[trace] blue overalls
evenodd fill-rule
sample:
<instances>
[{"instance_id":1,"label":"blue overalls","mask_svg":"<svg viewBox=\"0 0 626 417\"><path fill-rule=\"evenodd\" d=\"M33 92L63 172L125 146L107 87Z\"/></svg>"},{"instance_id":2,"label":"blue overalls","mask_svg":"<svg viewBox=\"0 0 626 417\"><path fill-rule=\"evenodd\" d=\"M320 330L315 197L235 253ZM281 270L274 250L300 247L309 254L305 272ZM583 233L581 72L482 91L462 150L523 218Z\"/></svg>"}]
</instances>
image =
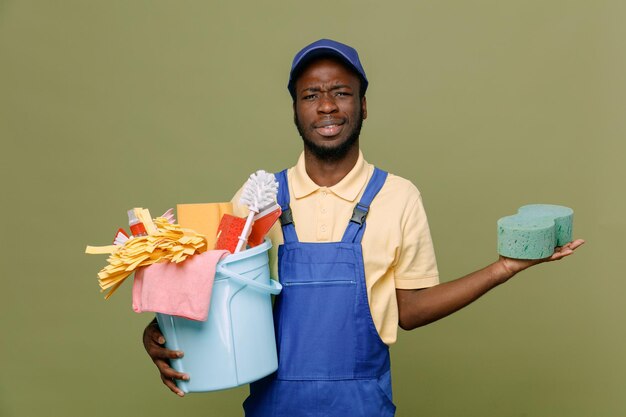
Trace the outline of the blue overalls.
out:
<instances>
[{"instance_id":1,"label":"blue overalls","mask_svg":"<svg viewBox=\"0 0 626 417\"><path fill-rule=\"evenodd\" d=\"M283 211L281 221L284 240L278 251L279 275L284 291L275 299L274 316L279 364L277 372L250 385L250 395L244 403L245 416L251 417L385 417L394 415L396 407L392 404L389 349L381 339L374 324L368 302L361 243L365 227L365 220L370 204L385 182L388 173L376 168L361 199L356 207L341 242L315 243L299 242L291 216L287 176L285 170L277 174L279 185L278 201Z\"/></svg>"}]
</instances>

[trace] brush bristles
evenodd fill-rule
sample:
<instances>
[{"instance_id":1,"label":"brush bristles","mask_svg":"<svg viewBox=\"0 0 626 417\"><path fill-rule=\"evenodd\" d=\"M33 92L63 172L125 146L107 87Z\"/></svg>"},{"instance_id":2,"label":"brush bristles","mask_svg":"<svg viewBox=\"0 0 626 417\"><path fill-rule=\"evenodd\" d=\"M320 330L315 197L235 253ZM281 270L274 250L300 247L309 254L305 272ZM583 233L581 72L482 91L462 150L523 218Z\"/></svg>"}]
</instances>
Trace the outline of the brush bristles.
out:
<instances>
[{"instance_id":1,"label":"brush bristles","mask_svg":"<svg viewBox=\"0 0 626 417\"><path fill-rule=\"evenodd\" d=\"M240 203L247 206L251 210L258 213L263 208L275 202L278 189L278 183L276 180L274 175L263 170L259 170L250 175L250 176L243 189L240 199Z\"/></svg>"}]
</instances>

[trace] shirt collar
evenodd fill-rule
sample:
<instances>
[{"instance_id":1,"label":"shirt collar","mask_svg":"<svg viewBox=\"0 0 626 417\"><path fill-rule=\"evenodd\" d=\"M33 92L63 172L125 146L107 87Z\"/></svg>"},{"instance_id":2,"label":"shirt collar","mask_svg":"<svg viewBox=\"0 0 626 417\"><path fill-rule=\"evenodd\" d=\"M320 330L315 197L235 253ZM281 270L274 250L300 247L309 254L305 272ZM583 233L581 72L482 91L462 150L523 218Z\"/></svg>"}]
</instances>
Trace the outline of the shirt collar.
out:
<instances>
[{"instance_id":1,"label":"shirt collar","mask_svg":"<svg viewBox=\"0 0 626 417\"><path fill-rule=\"evenodd\" d=\"M369 174L368 164L364 159L362 152L359 149L359 155L356 164L344 178L338 183L333 186L327 188L334 194L347 201L355 201L365 185ZM311 194L322 188L311 179L306 172L304 156L302 152L292 174L291 183L295 198L299 199Z\"/></svg>"}]
</instances>

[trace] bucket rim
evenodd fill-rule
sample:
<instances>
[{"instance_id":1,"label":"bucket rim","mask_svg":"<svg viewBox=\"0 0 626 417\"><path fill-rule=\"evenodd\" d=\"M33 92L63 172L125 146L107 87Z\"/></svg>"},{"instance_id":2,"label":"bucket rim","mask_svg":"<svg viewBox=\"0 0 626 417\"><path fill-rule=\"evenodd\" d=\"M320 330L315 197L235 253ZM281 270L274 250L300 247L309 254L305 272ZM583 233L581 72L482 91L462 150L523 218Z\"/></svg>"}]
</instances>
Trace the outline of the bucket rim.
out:
<instances>
[{"instance_id":1,"label":"bucket rim","mask_svg":"<svg viewBox=\"0 0 626 417\"><path fill-rule=\"evenodd\" d=\"M228 255L221 260L220 263L225 264L231 263L257 255L261 253L269 250L272 246L271 240L265 237L264 242L252 248L233 254Z\"/></svg>"}]
</instances>

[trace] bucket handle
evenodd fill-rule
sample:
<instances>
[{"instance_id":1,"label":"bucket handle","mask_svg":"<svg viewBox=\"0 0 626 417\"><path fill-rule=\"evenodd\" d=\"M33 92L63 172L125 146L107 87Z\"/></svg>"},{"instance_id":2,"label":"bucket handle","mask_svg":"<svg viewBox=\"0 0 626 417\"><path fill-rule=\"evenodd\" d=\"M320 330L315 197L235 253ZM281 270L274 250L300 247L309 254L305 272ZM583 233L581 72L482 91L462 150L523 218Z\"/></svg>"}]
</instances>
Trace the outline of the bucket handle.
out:
<instances>
[{"instance_id":1,"label":"bucket handle","mask_svg":"<svg viewBox=\"0 0 626 417\"><path fill-rule=\"evenodd\" d=\"M274 280L270 279L270 283L269 285L261 283L234 272L229 269L223 264L219 264L217 267L218 272L225 275L241 284L246 285L258 291L275 295L281 292L283 286L278 282Z\"/></svg>"}]
</instances>

